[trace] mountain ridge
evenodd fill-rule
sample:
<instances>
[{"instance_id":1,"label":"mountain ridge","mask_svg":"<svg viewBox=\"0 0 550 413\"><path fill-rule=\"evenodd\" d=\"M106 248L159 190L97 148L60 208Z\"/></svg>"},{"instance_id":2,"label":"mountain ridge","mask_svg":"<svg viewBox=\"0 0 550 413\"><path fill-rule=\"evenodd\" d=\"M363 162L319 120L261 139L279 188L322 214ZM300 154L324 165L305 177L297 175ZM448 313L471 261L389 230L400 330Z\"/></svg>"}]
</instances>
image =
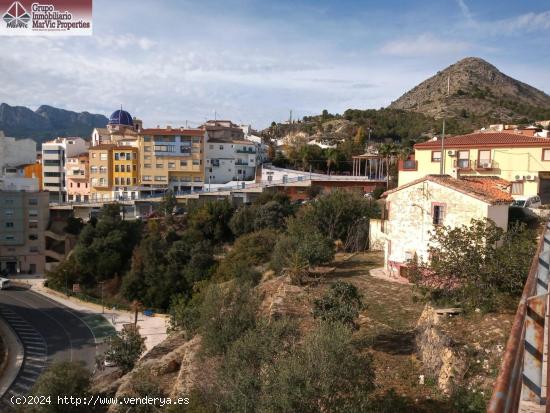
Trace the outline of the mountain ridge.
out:
<instances>
[{"instance_id":1,"label":"mountain ridge","mask_svg":"<svg viewBox=\"0 0 550 413\"><path fill-rule=\"evenodd\" d=\"M23 106L12 106L6 103L0 103L0 128L7 136L11 136L17 138L31 138L40 143L59 136L79 136L88 138L95 127L105 127L109 119L102 114L93 114L87 111L81 112L77 112L58 108L48 105L42 105L34 111L27 107Z\"/></svg>"}]
</instances>

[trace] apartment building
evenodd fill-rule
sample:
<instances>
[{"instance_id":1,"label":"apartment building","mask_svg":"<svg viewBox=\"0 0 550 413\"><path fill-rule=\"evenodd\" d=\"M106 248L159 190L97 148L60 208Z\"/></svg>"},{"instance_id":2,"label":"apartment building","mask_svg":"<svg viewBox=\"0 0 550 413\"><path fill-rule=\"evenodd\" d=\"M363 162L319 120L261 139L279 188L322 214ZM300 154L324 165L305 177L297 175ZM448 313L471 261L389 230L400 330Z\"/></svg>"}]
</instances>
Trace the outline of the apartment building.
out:
<instances>
[{"instance_id":1,"label":"apartment building","mask_svg":"<svg viewBox=\"0 0 550 413\"><path fill-rule=\"evenodd\" d=\"M89 178L89 153L84 153L67 158L67 163L65 167L65 171L67 182L67 197L69 202L88 202L90 193Z\"/></svg>"},{"instance_id":2,"label":"apartment building","mask_svg":"<svg viewBox=\"0 0 550 413\"><path fill-rule=\"evenodd\" d=\"M205 133L203 129L168 128L141 129L138 140L141 185L143 190L152 192L156 190L170 188L176 192L180 191L199 190L203 188L204 178L204 168L203 164Z\"/></svg>"},{"instance_id":3,"label":"apartment building","mask_svg":"<svg viewBox=\"0 0 550 413\"><path fill-rule=\"evenodd\" d=\"M223 184L232 181L242 181L254 179L259 156L258 145L254 142L246 140L230 140L211 138L209 136L205 146L205 184Z\"/></svg>"},{"instance_id":4,"label":"apartment building","mask_svg":"<svg viewBox=\"0 0 550 413\"><path fill-rule=\"evenodd\" d=\"M107 201L112 199L112 194L113 162L114 158L113 153L113 148L117 146L114 144L102 144L100 145L89 147L89 162L90 200L95 201Z\"/></svg>"},{"instance_id":5,"label":"apartment building","mask_svg":"<svg viewBox=\"0 0 550 413\"><path fill-rule=\"evenodd\" d=\"M209 120L199 127L207 131L208 136L212 139L218 139L231 140L236 139L240 140L244 139L245 135L243 129L229 120Z\"/></svg>"},{"instance_id":6,"label":"apartment building","mask_svg":"<svg viewBox=\"0 0 550 413\"><path fill-rule=\"evenodd\" d=\"M116 199L138 199L140 194L139 179L139 153L138 148L127 145L120 145L112 148L111 154L112 158L112 177L113 197Z\"/></svg>"},{"instance_id":7,"label":"apartment building","mask_svg":"<svg viewBox=\"0 0 550 413\"><path fill-rule=\"evenodd\" d=\"M87 152L88 148L88 142L81 138L57 138L51 141L45 142L42 146L42 164L43 184L44 190L50 192L50 202L67 202L67 185L65 168L67 164L67 159L76 155Z\"/></svg>"},{"instance_id":8,"label":"apartment building","mask_svg":"<svg viewBox=\"0 0 550 413\"><path fill-rule=\"evenodd\" d=\"M49 192L27 191L22 188L18 187L13 190L0 190L0 271L11 273L43 273L45 268L45 233L49 220Z\"/></svg>"},{"instance_id":9,"label":"apartment building","mask_svg":"<svg viewBox=\"0 0 550 413\"><path fill-rule=\"evenodd\" d=\"M3 131L0 131L0 174L4 173L6 168L16 167L21 165L32 164L36 163L36 142L30 139L17 139L10 137L6 137Z\"/></svg>"},{"instance_id":10,"label":"apartment building","mask_svg":"<svg viewBox=\"0 0 550 413\"><path fill-rule=\"evenodd\" d=\"M431 174L439 174L443 163L443 173L458 177L463 176L480 177L495 176L511 182L511 194L515 197L521 197L539 195L544 203L550 203L550 139L537 136L530 136L522 133L508 132L484 132L445 138L443 152L440 140L432 140L414 145L415 152L409 159L399 162L399 173L398 180L400 186Z\"/></svg>"}]
</instances>

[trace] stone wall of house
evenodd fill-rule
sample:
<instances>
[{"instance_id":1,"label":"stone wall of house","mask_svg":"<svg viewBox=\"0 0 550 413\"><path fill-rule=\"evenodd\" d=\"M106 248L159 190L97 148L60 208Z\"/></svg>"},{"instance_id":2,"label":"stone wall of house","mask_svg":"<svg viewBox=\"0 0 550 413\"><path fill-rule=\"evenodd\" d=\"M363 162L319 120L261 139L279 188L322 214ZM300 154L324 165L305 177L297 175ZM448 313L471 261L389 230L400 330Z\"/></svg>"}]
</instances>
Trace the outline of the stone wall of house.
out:
<instances>
[{"instance_id":1,"label":"stone wall of house","mask_svg":"<svg viewBox=\"0 0 550 413\"><path fill-rule=\"evenodd\" d=\"M458 347L451 338L446 335L438 328L439 318L432 307L426 306L417 323L416 332L416 343L418 355L423 364L423 368L426 376L434 379L439 389L446 393L452 392L454 386L461 380L465 373L467 368L467 356L462 348Z\"/></svg>"},{"instance_id":2,"label":"stone wall of house","mask_svg":"<svg viewBox=\"0 0 550 413\"><path fill-rule=\"evenodd\" d=\"M441 203L445 205L444 225L457 226L469 224L473 218L478 219L488 218L488 204L457 191L431 181L425 181L388 195L386 204L389 211L389 219L387 233L390 242L387 247L386 262L405 263L416 254L420 258L427 258L427 251L431 233L434 227L432 213L432 203Z\"/></svg>"},{"instance_id":3,"label":"stone wall of house","mask_svg":"<svg viewBox=\"0 0 550 413\"><path fill-rule=\"evenodd\" d=\"M378 219L372 219L371 217L369 224L369 250L376 251L384 251L384 247L386 240L386 235L383 231L384 220Z\"/></svg>"}]
</instances>

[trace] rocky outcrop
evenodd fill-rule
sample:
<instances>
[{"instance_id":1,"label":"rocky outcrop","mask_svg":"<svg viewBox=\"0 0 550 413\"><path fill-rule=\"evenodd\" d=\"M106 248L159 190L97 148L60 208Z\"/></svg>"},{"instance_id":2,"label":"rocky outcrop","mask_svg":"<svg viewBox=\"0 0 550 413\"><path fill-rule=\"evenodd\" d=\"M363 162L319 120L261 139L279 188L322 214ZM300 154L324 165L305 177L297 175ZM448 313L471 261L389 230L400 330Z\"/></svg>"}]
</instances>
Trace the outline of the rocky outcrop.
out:
<instances>
[{"instance_id":1,"label":"rocky outcrop","mask_svg":"<svg viewBox=\"0 0 550 413\"><path fill-rule=\"evenodd\" d=\"M417 323L416 332L416 343L418 355L423 364L423 367L427 376L434 379L439 389L446 393L450 393L455 385L459 384L466 371L468 358L464 351L463 347L457 345L452 338L447 335L439 328L440 317L431 306L426 306Z\"/></svg>"}]
</instances>

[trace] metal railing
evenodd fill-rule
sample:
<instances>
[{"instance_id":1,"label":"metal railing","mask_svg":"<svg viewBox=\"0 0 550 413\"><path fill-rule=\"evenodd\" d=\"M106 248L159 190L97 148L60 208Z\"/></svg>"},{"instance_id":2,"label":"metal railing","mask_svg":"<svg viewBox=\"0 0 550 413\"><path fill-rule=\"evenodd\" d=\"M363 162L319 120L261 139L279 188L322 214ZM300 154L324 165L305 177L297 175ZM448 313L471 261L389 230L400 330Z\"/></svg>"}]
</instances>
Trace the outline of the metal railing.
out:
<instances>
[{"instance_id":1,"label":"metal railing","mask_svg":"<svg viewBox=\"0 0 550 413\"><path fill-rule=\"evenodd\" d=\"M550 404L546 405L548 368L546 347L548 342L548 335L550 331L548 320L548 287L550 263L550 223L547 223L539 242L539 246L533 259L503 356L503 360L494 387L488 408L488 413L513 413L528 410L523 410L528 404L530 411L550 412Z\"/></svg>"}]
</instances>

